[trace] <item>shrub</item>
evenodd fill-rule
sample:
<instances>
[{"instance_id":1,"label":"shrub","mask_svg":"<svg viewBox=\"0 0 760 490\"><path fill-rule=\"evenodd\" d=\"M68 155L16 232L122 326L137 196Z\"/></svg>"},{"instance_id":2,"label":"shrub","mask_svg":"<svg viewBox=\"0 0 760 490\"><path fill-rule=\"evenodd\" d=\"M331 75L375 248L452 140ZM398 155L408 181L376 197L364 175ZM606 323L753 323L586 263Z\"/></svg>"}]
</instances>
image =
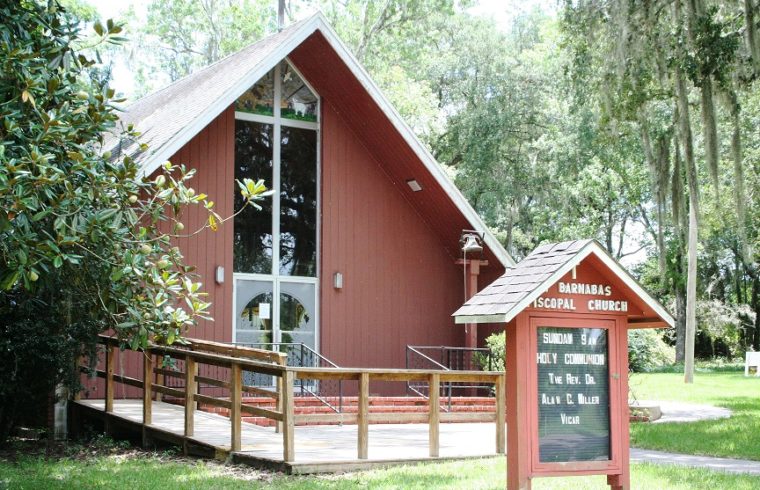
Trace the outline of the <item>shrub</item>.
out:
<instances>
[{"instance_id":1,"label":"shrub","mask_svg":"<svg viewBox=\"0 0 760 490\"><path fill-rule=\"evenodd\" d=\"M506 347L505 343L506 339L505 332L501 332L492 334L486 340L486 344L490 351L490 357L479 352L474 355L474 359L481 369L485 370L500 371L505 371L505 363Z\"/></svg>"},{"instance_id":2,"label":"shrub","mask_svg":"<svg viewBox=\"0 0 760 490\"><path fill-rule=\"evenodd\" d=\"M92 350L98 333L111 330L124 347L139 348L151 341L172 344L200 318L207 318L209 305L191 267L186 266L174 241L184 227L180 219L188 204L203 206L209 223L190 234L217 227L222 220L213 210L213 203L187 185L195 171L166 162L162 173L151 180L142 176L137 163L128 155L113 156L108 150L107 135L134 141L139 135L131 128L117 130L116 96L92 56L83 53L78 20L64 10L56 1L19 0L0 4L0 220L0 443L23 417L34 411L28 407L44 406L56 386L63 382L76 389L75 359ZM86 48L119 41L121 26L109 20L105 26L95 22L95 39ZM263 183L247 180L239 185L246 204L266 194Z\"/></svg>"},{"instance_id":3,"label":"shrub","mask_svg":"<svg viewBox=\"0 0 760 490\"><path fill-rule=\"evenodd\" d=\"M645 372L663 366L673 364L675 360L675 349L671 346L665 343L659 330L651 329L635 329L628 332L628 345L629 367L632 371L639 372Z\"/></svg>"}]
</instances>

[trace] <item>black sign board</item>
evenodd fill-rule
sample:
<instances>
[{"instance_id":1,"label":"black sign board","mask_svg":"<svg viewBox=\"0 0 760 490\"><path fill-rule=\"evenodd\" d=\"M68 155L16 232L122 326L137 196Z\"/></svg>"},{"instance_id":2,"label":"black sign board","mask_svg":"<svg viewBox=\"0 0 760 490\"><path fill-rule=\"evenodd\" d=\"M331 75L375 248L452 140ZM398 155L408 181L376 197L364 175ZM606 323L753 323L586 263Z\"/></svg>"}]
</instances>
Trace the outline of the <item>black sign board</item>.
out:
<instances>
[{"instance_id":1,"label":"black sign board","mask_svg":"<svg viewBox=\"0 0 760 490\"><path fill-rule=\"evenodd\" d=\"M583 461L602 461L611 459L610 450L610 428L608 342L607 330L600 328L574 328L542 327L537 329L538 422L539 456L540 463Z\"/></svg>"}]
</instances>

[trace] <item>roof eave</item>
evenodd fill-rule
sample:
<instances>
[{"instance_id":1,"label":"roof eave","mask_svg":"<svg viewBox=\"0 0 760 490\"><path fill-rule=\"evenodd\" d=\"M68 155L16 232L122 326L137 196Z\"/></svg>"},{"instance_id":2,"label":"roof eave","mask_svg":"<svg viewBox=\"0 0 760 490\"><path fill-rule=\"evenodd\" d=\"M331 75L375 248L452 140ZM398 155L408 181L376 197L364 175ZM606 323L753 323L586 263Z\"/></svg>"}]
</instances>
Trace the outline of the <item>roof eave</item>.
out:
<instances>
[{"instance_id":1,"label":"roof eave","mask_svg":"<svg viewBox=\"0 0 760 490\"><path fill-rule=\"evenodd\" d=\"M494 314L492 315L463 315L455 316L455 324L463 324L486 323L506 323L511 320L507 320L507 315L503 314Z\"/></svg>"},{"instance_id":2,"label":"roof eave","mask_svg":"<svg viewBox=\"0 0 760 490\"><path fill-rule=\"evenodd\" d=\"M447 176L440 165L425 147L417 138L412 130L393 106L386 98L363 67L344 44L333 29L319 12L321 23L320 30L341 59L356 77L360 83L387 116L395 128L441 187L452 200L476 232L483 232L485 243L504 267L514 267L516 263L499 241L491 232L460 191Z\"/></svg>"}]
</instances>

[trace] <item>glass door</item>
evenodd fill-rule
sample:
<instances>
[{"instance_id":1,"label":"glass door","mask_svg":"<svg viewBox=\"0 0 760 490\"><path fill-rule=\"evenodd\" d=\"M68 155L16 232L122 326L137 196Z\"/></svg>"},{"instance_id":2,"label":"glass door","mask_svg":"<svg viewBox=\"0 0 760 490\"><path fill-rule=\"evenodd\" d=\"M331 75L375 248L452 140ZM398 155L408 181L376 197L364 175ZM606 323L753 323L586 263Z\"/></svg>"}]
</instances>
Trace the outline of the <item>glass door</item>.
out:
<instances>
[{"instance_id":1,"label":"glass door","mask_svg":"<svg viewBox=\"0 0 760 490\"><path fill-rule=\"evenodd\" d=\"M275 341L274 321L272 311L274 295L271 281L243 279L236 279L235 284L235 342L253 347L271 350ZM266 387L275 387L275 381L273 376L243 371L243 383L247 385Z\"/></svg>"},{"instance_id":2,"label":"glass door","mask_svg":"<svg viewBox=\"0 0 760 490\"><path fill-rule=\"evenodd\" d=\"M273 317L272 313L273 297L272 283L268 281L248 280L236 280L236 303L238 312L236 320L236 343L255 344L261 348L271 349L271 343L275 342Z\"/></svg>"},{"instance_id":3,"label":"glass door","mask_svg":"<svg viewBox=\"0 0 760 490\"><path fill-rule=\"evenodd\" d=\"M265 280L237 277L235 281L235 338L236 343L264 349L279 351L288 354L289 366L313 365L313 352L317 352L316 333L316 284L283 279ZM257 386L273 386L272 376L245 374L245 383Z\"/></svg>"}]
</instances>

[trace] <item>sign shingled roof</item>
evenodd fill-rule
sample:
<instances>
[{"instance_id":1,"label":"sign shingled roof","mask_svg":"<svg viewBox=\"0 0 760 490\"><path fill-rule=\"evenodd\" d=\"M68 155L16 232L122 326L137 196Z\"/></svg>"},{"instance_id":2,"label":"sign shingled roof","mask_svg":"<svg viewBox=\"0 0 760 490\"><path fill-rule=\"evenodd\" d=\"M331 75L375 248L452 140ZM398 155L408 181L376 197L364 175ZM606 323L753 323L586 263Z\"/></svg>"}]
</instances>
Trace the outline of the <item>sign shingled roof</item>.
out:
<instances>
[{"instance_id":1,"label":"sign shingled roof","mask_svg":"<svg viewBox=\"0 0 760 490\"><path fill-rule=\"evenodd\" d=\"M508 322L539 297L590 254L594 254L657 314L662 322L673 325L674 321L672 317L657 300L652 297L594 240L576 240L539 246L513 268L508 268L503 275L472 297L452 315L456 318L456 323Z\"/></svg>"}]
</instances>

